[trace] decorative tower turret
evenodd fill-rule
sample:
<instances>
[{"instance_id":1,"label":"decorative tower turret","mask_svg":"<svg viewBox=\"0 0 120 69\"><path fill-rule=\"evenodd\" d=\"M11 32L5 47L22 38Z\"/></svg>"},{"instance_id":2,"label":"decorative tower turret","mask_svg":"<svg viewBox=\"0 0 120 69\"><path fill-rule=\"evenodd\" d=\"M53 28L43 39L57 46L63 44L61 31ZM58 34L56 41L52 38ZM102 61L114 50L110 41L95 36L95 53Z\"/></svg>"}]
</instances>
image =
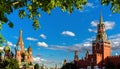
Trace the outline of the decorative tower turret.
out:
<instances>
[{"instance_id":1,"label":"decorative tower turret","mask_svg":"<svg viewBox=\"0 0 120 69\"><path fill-rule=\"evenodd\" d=\"M66 58L63 63L63 66L66 65L66 60L67 62Z\"/></svg>"},{"instance_id":2,"label":"decorative tower turret","mask_svg":"<svg viewBox=\"0 0 120 69\"><path fill-rule=\"evenodd\" d=\"M10 58L11 56L11 49L9 45L8 44L4 47L4 51L5 53L4 58Z\"/></svg>"},{"instance_id":3,"label":"decorative tower turret","mask_svg":"<svg viewBox=\"0 0 120 69\"><path fill-rule=\"evenodd\" d=\"M79 51L75 51L74 61L75 59L75 61L79 61L78 52Z\"/></svg>"},{"instance_id":4,"label":"decorative tower turret","mask_svg":"<svg viewBox=\"0 0 120 69\"><path fill-rule=\"evenodd\" d=\"M55 66L55 69L58 69L57 63Z\"/></svg>"},{"instance_id":5,"label":"decorative tower turret","mask_svg":"<svg viewBox=\"0 0 120 69\"><path fill-rule=\"evenodd\" d=\"M86 58L88 58L89 53L88 49L86 53Z\"/></svg>"},{"instance_id":6,"label":"decorative tower turret","mask_svg":"<svg viewBox=\"0 0 120 69\"><path fill-rule=\"evenodd\" d=\"M28 49L28 63L32 63L33 61L32 50L31 46L29 46Z\"/></svg>"}]
</instances>

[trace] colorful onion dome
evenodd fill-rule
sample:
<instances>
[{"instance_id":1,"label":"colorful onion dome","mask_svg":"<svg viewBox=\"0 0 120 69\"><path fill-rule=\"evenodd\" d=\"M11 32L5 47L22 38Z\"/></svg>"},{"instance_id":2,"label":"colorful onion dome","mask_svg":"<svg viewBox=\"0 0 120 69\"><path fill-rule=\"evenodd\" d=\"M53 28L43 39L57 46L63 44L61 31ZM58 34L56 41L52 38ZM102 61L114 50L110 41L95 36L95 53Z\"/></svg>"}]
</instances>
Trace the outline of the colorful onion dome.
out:
<instances>
[{"instance_id":1,"label":"colorful onion dome","mask_svg":"<svg viewBox=\"0 0 120 69\"><path fill-rule=\"evenodd\" d=\"M24 55L27 56L28 56L28 52L26 50Z\"/></svg>"},{"instance_id":2,"label":"colorful onion dome","mask_svg":"<svg viewBox=\"0 0 120 69\"><path fill-rule=\"evenodd\" d=\"M9 45L8 44L4 47L4 51L11 51L11 49Z\"/></svg>"},{"instance_id":3,"label":"colorful onion dome","mask_svg":"<svg viewBox=\"0 0 120 69\"><path fill-rule=\"evenodd\" d=\"M28 51L32 51L32 49L30 45L28 48Z\"/></svg>"}]
</instances>

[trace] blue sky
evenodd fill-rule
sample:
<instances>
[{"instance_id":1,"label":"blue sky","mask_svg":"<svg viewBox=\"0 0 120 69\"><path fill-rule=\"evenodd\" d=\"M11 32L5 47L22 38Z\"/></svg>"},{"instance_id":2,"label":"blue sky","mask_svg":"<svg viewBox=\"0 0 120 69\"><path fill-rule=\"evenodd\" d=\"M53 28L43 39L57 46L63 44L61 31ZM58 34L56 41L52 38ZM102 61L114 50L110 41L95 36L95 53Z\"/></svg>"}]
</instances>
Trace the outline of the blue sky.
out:
<instances>
[{"instance_id":1,"label":"blue sky","mask_svg":"<svg viewBox=\"0 0 120 69\"><path fill-rule=\"evenodd\" d=\"M108 36L108 39L110 39L112 43L112 55L120 54L119 49L120 49L119 44L120 46L120 26L119 28L120 23L119 22L120 18L120 14L112 14L112 12L110 10L110 5L108 6L101 6L99 1L97 0L94 3L92 0L88 2L88 3L84 8L83 10L78 10L74 9L73 13L69 14L66 12L63 13L60 8L56 8L52 10L50 15L42 11L40 11L42 17L39 19L41 27L38 31L34 30L32 26L32 21L27 18L23 19L20 19L18 16L18 11L16 10L10 15L8 15L8 17L13 23L14 21L14 28L12 29L7 26L7 24L3 26L3 28L1 32L4 37L5 37L7 43L8 42L11 46L13 51L14 51L14 47L17 42L19 35L19 30L22 29L23 31L23 39L25 47L26 49L30 44L34 52L33 53L34 61L39 61L40 64L44 64L49 67L54 67L56 63L59 66L61 66L64 59L67 59L68 62L73 60L74 58L74 50L79 50L79 58L83 58L86 51L87 50L89 50L91 53L91 40L94 40L96 35L96 24L99 22L100 12L102 9L102 13L103 19L107 27L106 26L107 31L106 32Z\"/></svg>"}]
</instances>

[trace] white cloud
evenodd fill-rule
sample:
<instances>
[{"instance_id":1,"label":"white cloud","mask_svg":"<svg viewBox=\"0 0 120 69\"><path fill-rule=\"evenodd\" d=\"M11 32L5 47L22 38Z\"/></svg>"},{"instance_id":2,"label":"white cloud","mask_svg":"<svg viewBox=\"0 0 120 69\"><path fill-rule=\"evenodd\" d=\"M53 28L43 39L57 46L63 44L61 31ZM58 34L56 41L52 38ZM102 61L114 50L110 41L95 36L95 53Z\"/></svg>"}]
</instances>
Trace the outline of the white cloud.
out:
<instances>
[{"instance_id":1,"label":"white cloud","mask_svg":"<svg viewBox=\"0 0 120 69\"><path fill-rule=\"evenodd\" d=\"M117 50L120 49L119 45L120 47L120 34L115 34L117 35L113 35L108 37L110 40L111 41L113 50Z\"/></svg>"},{"instance_id":2,"label":"white cloud","mask_svg":"<svg viewBox=\"0 0 120 69\"><path fill-rule=\"evenodd\" d=\"M43 34L40 35L41 38L46 39L46 36Z\"/></svg>"},{"instance_id":3,"label":"white cloud","mask_svg":"<svg viewBox=\"0 0 120 69\"><path fill-rule=\"evenodd\" d=\"M65 35L74 37L75 35L73 32L69 31L64 31L63 30L62 35Z\"/></svg>"},{"instance_id":4,"label":"white cloud","mask_svg":"<svg viewBox=\"0 0 120 69\"><path fill-rule=\"evenodd\" d=\"M99 7L93 3L90 3L90 2L85 5L90 8L94 8Z\"/></svg>"},{"instance_id":5,"label":"white cloud","mask_svg":"<svg viewBox=\"0 0 120 69\"><path fill-rule=\"evenodd\" d=\"M91 41L95 40L95 36L93 36L91 37L86 39L85 42L93 42Z\"/></svg>"},{"instance_id":6,"label":"white cloud","mask_svg":"<svg viewBox=\"0 0 120 69\"><path fill-rule=\"evenodd\" d=\"M112 15L113 14L109 14L110 18Z\"/></svg>"},{"instance_id":7,"label":"white cloud","mask_svg":"<svg viewBox=\"0 0 120 69\"><path fill-rule=\"evenodd\" d=\"M93 36L84 40L83 41L82 43L78 43L71 45L68 46L64 45L49 45L48 49L53 50L61 50L65 51L72 52L76 50L77 50L82 53L86 52L87 50L90 51L92 50L92 41L95 40L95 36Z\"/></svg>"},{"instance_id":8,"label":"white cloud","mask_svg":"<svg viewBox=\"0 0 120 69\"><path fill-rule=\"evenodd\" d=\"M33 57L33 62L36 63L40 63L48 61L44 59L39 57Z\"/></svg>"},{"instance_id":9,"label":"white cloud","mask_svg":"<svg viewBox=\"0 0 120 69\"><path fill-rule=\"evenodd\" d=\"M92 49L92 41L95 40L95 36L93 36L93 37L85 39L85 40L82 41L84 42L75 44L69 46L63 45L51 45L47 48L53 50L62 50L71 52L72 50L72 52L76 50L77 50L82 53L86 52L86 50L91 51ZM120 50L120 32L119 34L115 34L115 35L108 36L108 40L112 41L111 42L111 47L112 51L115 51Z\"/></svg>"},{"instance_id":10,"label":"white cloud","mask_svg":"<svg viewBox=\"0 0 120 69\"><path fill-rule=\"evenodd\" d=\"M110 30L113 29L113 28L115 24L115 22L111 21L108 21L104 22L106 26L106 30Z\"/></svg>"},{"instance_id":11,"label":"white cloud","mask_svg":"<svg viewBox=\"0 0 120 69\"><path fill-rule=\"evenodd\" d=\"M120 38L120 34L115 34L117 35L113 35L109 36L109 39Z\"/></svg>"},{"instance_id":12,"label":"white cloud","mask_svg":"<svg viewBox=\"0 0 120 69\"><path fill-rule=\"evenodd\" d=\"M11 46L15 47L17 45L12 43L13 42L7 41L7 43L10 47Z\"/></svg>"},{"instance_id":13,"label":"white cloud","mask_svg":"<svg viewBox=\"0 0 120 69\"><path fill-rule=\"evenodd\" d=\"M86 45L88 46L81 44L74 44L70 46L66 46L56 45L52 45L47 49L56 50L62 50L72 52L76 50L78 50L78 51L83 53L84 52L88 50L91 51L91 46Z\"/></svg>"},{"instance_id":14,"label":"white cloud","mask_svg":"<svg viewBox=\"0 0 120 69\"><path fill-rule=\"evenodd\" d=\"M106 27L106 30L110 30L113 29L114 25L115 27L115 22L111 21L105 21L104 23ZM99 21L95 20L96 21L92 21L91 24L92 27L97 27L97 26L99 23ZM88 31L91 32L95 32L96 33L97 32L97 28L95 29L93 29L89 28Z\"/></svg>"},{"instance_id":15,"label":"white cloud","mask_svg":"<svg viewBox=\"0 0 120 69\"><path fill-rule=\"evenodd\" d=\"M87 3L86 6L88 7L95 8L94 4L92 3Z\"/></svg>"},{"instance_id":16,"label":"white cloud","mask_svg":"<svg viewBox=\"0 0 120 69\"><path fill-rule=\"evenodd\" d=\"M13 36L13 38L18 39L18 36Z\"/></svg>"},{"instance_id":17,"label":"white cloud","mask_svg":"<svg viewBox=\"0 0 120 69\"><path fill-rule=\"evenodd\" d=\"M88 38L82 41L84 42L80 43L79 43L68 46L64 45L51 45L47 48L53 50L60 50L67 51L71 52L72 50L72 52L76 50L77 50L82 53L86 52L86 50L91 51L92 51L92 41L95 40L95 35L94 37ZM119 34L115 34L115 35L108 36L108 40L112 41L111 42L111 47L112 51L119 51L120 49L120 32Z\"/></svg>"},{"instance_id":18,"label":"white cloud","mask_svg":"<svg viewBox=\"0 0 120 69\"><path fill-rule=\"evenodd\" d=\"M34 41L38 41L38 39L31 37L27 37L26 40Z\"/></svg>"},{"instance_id":19,"label":"white cloud","mask_svg":"<svg viewBox=\"0 0 120 69\"><path fill-rule=\"evenodd\" d=\"M85 39L82 43L79 43L68 46L64 45L50 45L48 48L48 49L53 50L62 50L72 52L76 50L77 50L82 53L86 52L87 50L90 51L92 50L92 40L95 38L93 37Z\"/></svg>"},{"instance_id":20,"label":"white cloud","mask_svg":"<svg viewBox=\"0 0 120 69\"><path fill-rule=\"evenodd\" d=\"M48 46L49 45L44 42L39 42L38 41L37 46L48 47Z\"/></svg>"},{"instance_id":21,"label":"white cloud","mask_svg":"<svg viewBox=\"0 0 120 69\"><path fill-rule=\"evenodd\" d=\"M92 43L88 42L86 42L82 45L85 46L92 46Z\"/></svg>"},{"instance_id":22,"label":"white cloud","mask_svg":"<svg viewBox=\"0 0 120 69\"><path fill-rule=\"evenodd\" d=\"M96 20L91 22L91 26L96 27L97 27L97 26L99 22Z\"/></svg>"},{"instance_id":23,"label":"white cloud","mask_svg":"<svg viewBox=\"0 0 120 69\"><path fill-rule=\"evenodd\" d=\"M115 53L116 57L118 54L119 53Z\"/></svg>"},{"instance_id":24,"label":"white cloud","mask_svg":"<svg viewBox=\"0 0 120 69\"><path fill-rule=\"evenodd\" d=\"M24 49L27 51L27 48Z\"/></svg>"},{"instance_id":25,"label":"white cloud","mask_svg":"<svg viewBox=\"0 0 120 69\"><path fill-rule=\"evenodd\" d=\"M40 57L33 57L33 62L38 63L40 63Z\"/></svg>"},{"instance_id":26,"label":"white cloud","mask_svg":"<svg viewBox=\"0 0 120 69\"><path fill-rule=\"evenodd\" d=\"M89 32L93 32L97 33L97 30L95 29L90 29L92 28L88 29Z\"/></svg>"},{"instance_id":27,"label":"white cloud","mask_svg":"<svg viewBox=\"0 0 120 69\"><path fill-rule=\"evenodd\" d=\"M36 65L36 63L41 64L45 64L43 65L50 64L48 65L52 64L55 64L55 61L47 60L43 58L39 57L33 57L33 61Z\"/></svg>"}]
</instances>

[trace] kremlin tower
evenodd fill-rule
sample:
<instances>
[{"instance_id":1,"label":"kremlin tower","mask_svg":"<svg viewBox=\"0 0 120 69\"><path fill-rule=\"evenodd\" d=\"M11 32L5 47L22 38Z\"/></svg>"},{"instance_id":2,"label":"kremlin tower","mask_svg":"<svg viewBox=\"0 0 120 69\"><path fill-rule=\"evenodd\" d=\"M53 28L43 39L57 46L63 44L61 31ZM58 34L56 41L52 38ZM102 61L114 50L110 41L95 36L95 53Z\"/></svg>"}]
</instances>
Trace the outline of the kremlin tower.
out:
<instances>
[{"instance_id":1,"label":"kremlin tower","mask_svg":"<svg viewBox=\"0 0 120 69\"><path fill-rule=\"evenodd\" d=\"M79 61L78 57L78 53L79 52L75 51L74 64L76 64L78 68L89 69L99 69L97 68L101 69L104 69L106 67L111 66L109 65L110 63L114 65L115 69L118 69L118 67L116 66L120 65L120 56L111 56L111 42L107 39L107 35L105 31L106 31L105 26L105 25L102 18L102 13L100 16L99 24L97 26L97 30L96 39L92 41L92 52L91 54L87 51L84 59L80 59Z\"/></svg>"}]
</instances>

